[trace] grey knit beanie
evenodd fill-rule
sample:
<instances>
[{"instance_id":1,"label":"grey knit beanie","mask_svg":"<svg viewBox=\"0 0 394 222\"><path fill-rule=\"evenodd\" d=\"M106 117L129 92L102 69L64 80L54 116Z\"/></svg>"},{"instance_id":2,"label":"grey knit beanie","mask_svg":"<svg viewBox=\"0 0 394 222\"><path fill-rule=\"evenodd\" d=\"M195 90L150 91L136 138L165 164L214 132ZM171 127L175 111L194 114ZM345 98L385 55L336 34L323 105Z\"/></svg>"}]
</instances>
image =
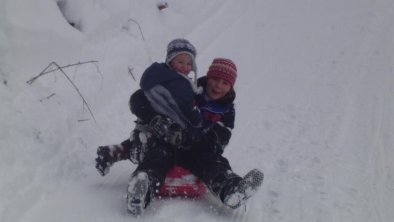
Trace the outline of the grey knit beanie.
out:
<instances>
[{"instance_id":1,"label":"grey knit beanie","mask_svg":"<svg viewBox=\"0 0 394 222\"><path fill-rule=\"evenodd\" d=\"M189 54L192 58L193 64L192 69L196 74L197 70L197 67L195 62L195 58L197 53L195 48L188 40L179 38L173 40L168 44L167 49L167 54L165 64L169 65L172 60L178 55L184 53Z\"/></svg>"}]
</instances>

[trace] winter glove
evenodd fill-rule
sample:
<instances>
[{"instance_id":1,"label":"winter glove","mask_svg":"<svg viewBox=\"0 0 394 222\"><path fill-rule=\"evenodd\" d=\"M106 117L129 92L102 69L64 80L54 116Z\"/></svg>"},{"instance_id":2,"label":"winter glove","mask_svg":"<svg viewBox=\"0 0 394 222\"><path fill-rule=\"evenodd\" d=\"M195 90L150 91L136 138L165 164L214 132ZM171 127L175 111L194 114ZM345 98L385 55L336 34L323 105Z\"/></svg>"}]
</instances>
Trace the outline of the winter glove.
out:
<instances>
[{"instance_id":1,"label":"winter glove","mask_svg":"<svg viewBox=\"0 0 394 222\"><path fill-rule=\"evenodd\" d=\"M166 117L159 115L157 115L151 120L149 124L150 130L152 133L156 138L160 138L164 137L167 133L170 126L173 122L172 120Z\"/></svg>"},{"instance_id":2,"label":"winter glove","mask_svg":"<svg viewBox=\"0 0 394 222\"><path fill-rule=\"evenodd\" d=\"M109 170L112 165L114 161L113 159L114 159L111 154L109 146L99 146L97 150L97 155L99 156L95 159L96 161L96 168L101 176L104 176L109 173Z\"/></svg>"},{"instance_id":3,"label":"winter glove","mask_svg":"<svg viewBox=\"0 0 394 222\"><path fill-rule=\"evenodd\" d=\"M158 115L153 118L149 124L150 130L155 137L158 138L163 138L165 142L166 142L176 147L179 147L183 142L185 137L184 134L182 127L167 117L161 116L162 115Z\"/></svg>"},{"instance_id":4,"label":"winter glove","mask_svg":"<svg viewBox=\"0 0 394 222\"><path fill-rule=\"evenodd\" d=\"M223 153L225 148L228 144L231 137L231 129L227 127L224 126L221 122L217 122L210 128L206 134L206 137L209 142L210 143L212 148L215 153L221 154Z\"/></svg>"}]
</instances>

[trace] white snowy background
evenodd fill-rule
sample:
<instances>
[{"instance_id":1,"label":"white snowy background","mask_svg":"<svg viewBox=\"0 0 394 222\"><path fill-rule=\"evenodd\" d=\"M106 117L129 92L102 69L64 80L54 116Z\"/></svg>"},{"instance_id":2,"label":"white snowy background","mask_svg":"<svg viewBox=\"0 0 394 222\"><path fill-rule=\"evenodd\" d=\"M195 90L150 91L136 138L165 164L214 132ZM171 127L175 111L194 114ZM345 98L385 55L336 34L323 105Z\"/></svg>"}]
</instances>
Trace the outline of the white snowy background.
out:
<instances>
[{"instance_id":1,"label":"white snowy background","mask_svg":"<svg viewBox=\"0 0 394 222\"><path fill-rule=\"evenodd\" d=\"M0 0L0 222L21 222L158 221L166 222L201 221L255 221L388 222L394 220L394 2L390 0L214 0L167 0L168 8L158 11L157 0L35 0ZM97 146L118 143L126 139L133 128L135 118L129 111L128 98L137 88L142 72L154 61L163 62L167 43L177 37L188 38L198 49L199 77L205 74L213 57L226 57L236 62L238 69L236 108L236 126L230 143L225 152L235 172L243 175L252 168L259 168L265 172L264 186L245 207L235 211L227 210L209 196L201 200L168 199L155 201L141 218L135 218L127 213L124 197L129 176L136 166L127 161L115 165L108 176L101 177L93 166ZM64 74L58 71L41 76L29 85L27 81L40 73L52 62L62 66L89 61L98 61L62 69L88 102L88 108Z\"/></svg>"}]
</instances>

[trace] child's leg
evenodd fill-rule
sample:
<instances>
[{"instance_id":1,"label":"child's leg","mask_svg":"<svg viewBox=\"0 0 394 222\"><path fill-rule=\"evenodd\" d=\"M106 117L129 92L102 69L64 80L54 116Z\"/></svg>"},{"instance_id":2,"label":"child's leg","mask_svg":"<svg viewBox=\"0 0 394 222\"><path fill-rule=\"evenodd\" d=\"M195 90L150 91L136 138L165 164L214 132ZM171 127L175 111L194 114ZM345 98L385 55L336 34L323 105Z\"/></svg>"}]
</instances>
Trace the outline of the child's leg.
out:
<instances>
[{"instance_id":1,"label":"child's leg","mask_svg":"<svg viewBox=\"0 0 394 222\"><path fill-rule=\"evenodd\" d=\"M132 176L128 185L127 196L127 207L129 212L134 215L137 216L141 214L150 201L151 195L149 190L151 181L150 182L149 177L147 173L142 171L138 172L139 171L135 171Z\"/></svg>"},{"instance_id":2,"label":"child's leg","mask_svg":"<svg viewBox=\"0 0 394 222\"><path fill-rule=\"evenodd\" d=\"M164 183L165 177L167 172L173 165L174 161L173 156L174 158L173 150L169 147L163 144L150 148L146 154L144 160L139 164L137 168L133 173L128 186L127 200L128 208L129 212L134 215L140 215L148 205L151 199L157 195L161 187Z\"/></svg>"},{"instance_id":3,"label":"child's leg","mask_svg":"<svg viewBox=\"0 0 394 222\"><path fill-rule=\"evenodd\" d=\"M190 166L190 170L205 183L210 190L217 196L220 197L220 195L225 186L233 183L235 184L239 182L242 178L232 171L232 170L227 159L220 155L215 154L212 152L203 152L199 153L195 153L190 157L196 159L193 161L193 165Z\"/></svg>"},{"instance_id":4,"label":"child's leg","mask_svg":"<svg viewBox=\"0 0 394 222\"><path fill-rule=\"evenodd\" d=\"M139 164L144 158L145 153L154 145L156 139L152 135L146 128L137 121L136 122L136 128L131 132L130 139L125 140L120 144L101 146L97 149L96 167L100 174L104 176L109 173L110 167L115 163L119 161L128 159L135 164Z\"/></svg>"},{"instance_id":5,"label":"child's leg","mask_svg":"<svg viewBox=\"0 0 394 222\"><path fill-rule=\"evenodd\" d=\"M192 156L197 156L197 160L193 163L195 167L191 168L193 173L204 181L204 182L214 195L215 194L226 206L235 209L242 205L258 190L262 183L263 179L263 173L256 169L250 171L243 177L241 177L232 171L227 159L220 155L210 152L206 152Z\"/></svg>"}]
</instances>

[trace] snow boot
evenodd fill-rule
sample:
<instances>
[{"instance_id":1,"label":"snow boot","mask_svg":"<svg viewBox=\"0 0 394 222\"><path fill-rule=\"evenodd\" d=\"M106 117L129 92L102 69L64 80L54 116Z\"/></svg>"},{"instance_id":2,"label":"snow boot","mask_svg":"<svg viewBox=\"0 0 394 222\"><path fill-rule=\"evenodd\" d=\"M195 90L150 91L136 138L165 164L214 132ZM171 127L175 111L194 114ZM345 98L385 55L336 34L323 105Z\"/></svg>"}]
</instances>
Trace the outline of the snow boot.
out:
<instances>
[{"instance_id":1,"label":"snow boot","mask_svg":"<svg viewBox=\"0 0 394 222\"><path fill-rule=\"evenodd\" d=\"M132 144L128 139L120 144L111 145L103 146L99 146L97 149L97 158L95 159L96 163L96 168L100 174L100 175L104 176L109 173L110 167L116 162L129 159L129 153L128 149L131 149L127 147L124 145Z\"/></svg>"},{"instance_id":2,"label":"snow boot","mask_svg":"<svg viewBox=\"0 0 394 222\"><path fill-rule=\"evenodd\" d=\"M255 194L262 184L264 176L262 172L257 169L253 169L246 174L242 179L235 183L229 184L229 186L224 190L222 194L223 198L222 200L225 205L230 208L235 209L245 204L248 199L254 194Z\"/></svg>"},{"instance_id":3,"label":"snow boot","mask_svg":"<svg viewBox=\"0 0 394 222\"><path fill-rule=\"evenodd\" d=\"M137 172L137 173L133 175L128 185L127 196L127 206L128 210L132 215L137 216L141 215L146 207L150 200L149 188L150 184L149 178L147 173L145 172Z\"/></svg>"}]
</instances>

